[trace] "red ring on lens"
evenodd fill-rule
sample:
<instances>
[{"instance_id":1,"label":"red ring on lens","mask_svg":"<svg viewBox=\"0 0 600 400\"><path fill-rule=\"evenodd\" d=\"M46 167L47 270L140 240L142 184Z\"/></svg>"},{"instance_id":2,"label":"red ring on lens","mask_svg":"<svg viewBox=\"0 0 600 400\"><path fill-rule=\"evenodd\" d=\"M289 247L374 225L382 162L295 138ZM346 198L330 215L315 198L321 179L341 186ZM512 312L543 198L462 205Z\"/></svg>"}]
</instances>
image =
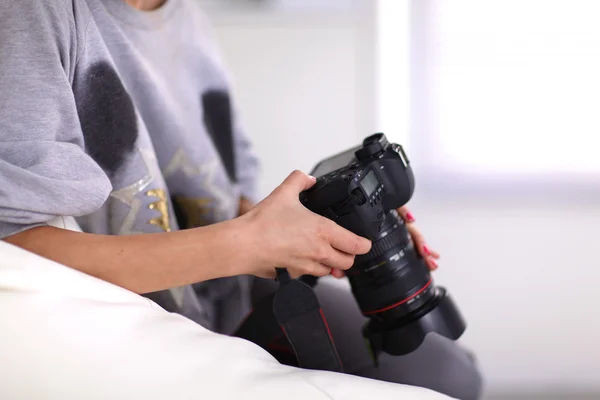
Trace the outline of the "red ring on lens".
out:
<instances>
[{"instance_id":1,"label":"red ring on lens","mask_svg":"<svg viewBox=\"0 0 600 400\"><path fill-rule=\"evenodd\" d=\"M431 284L432 283L432 279L430 279L424 286L412 295L405 299L399 302L389 306L379 309L372 311L363 311L364 316L365 315L370 315L379 313L390 310L407 302L413 298L417 296L427 289Z\"/></svg>"}]
</instances>

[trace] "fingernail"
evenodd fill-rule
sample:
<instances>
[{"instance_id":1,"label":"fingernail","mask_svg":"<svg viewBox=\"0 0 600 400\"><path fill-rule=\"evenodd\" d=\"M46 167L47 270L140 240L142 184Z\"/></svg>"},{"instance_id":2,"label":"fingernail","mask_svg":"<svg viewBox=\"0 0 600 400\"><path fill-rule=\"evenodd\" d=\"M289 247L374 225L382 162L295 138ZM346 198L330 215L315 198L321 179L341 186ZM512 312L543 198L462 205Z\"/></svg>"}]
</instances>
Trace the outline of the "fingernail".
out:
<instances>
[{"instance_id":1,"label":"fingernail","mask_svg":"<svg viewBox=\"0 0 600 400\"><path fill-rule=\"evenodd\" d=\"M431 269L436 270L438 269L438 264L436 260L432 259L430 259L431 262L433 266L434 267Z\"/></svg>"},{"instance_id":2,"label":"fingernail","mask_svg":"<svg viewBox=\"0 0 600 400\"><path fill-rule=\"evenodd\" d=\"M423 245L423 251L428 255L430 255L431 254L429 248L428 249L427 245Z\"/></svg>"},{"instance_id":3,"label":"fingernail","mask_svg":"<svg viewBox=\"0 0 600 400\"><path fill-rule=\"evenodd\" d=\"M344 272L341 270L332 269L331 274L333 276L338 279L343 278L344 276Z\"/></svg>"},{"instance_id":4,"label":"fingernail","mask_svg":"<svg viewBox=\"0 0 600 400\"><path fill-rule=\"evenodd\" d=\"M316 182L316 177L312 176L313 175L308 175L308 176L311 180L315 180Z\"/></svg>"},{"instance_id":5,"label":"fingernail","mask_svg":"<svg viewBox=\"0 0 600 400\"><path fill-rule=\"evenodd\" d=\"M416 221L415 220L415 219L413 215L409 212L406 213L406 218L407 222L411 223Z\"/></svg>"}]
</instances>

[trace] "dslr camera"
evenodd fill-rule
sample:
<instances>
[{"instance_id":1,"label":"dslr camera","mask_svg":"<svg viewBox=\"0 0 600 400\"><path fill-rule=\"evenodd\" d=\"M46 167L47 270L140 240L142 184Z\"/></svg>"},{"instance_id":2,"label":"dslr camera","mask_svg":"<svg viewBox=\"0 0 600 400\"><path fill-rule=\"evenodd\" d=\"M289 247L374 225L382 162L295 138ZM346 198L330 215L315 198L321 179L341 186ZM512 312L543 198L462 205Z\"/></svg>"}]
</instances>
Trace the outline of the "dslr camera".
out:
<instances>
[{"instance_id":1,"label":"dslr camera","mask_svg":"<svg viewBox=\"0 0 600 400\"><path fill-rule=\"evenodd\" d=\"M445 288L435 285L425 262L416 250L404 223L395 210L408 202L412 197L415 187L415 179L407 156L400 144L390 143L382 132L366 137L361 145L326 159L317 164L311 174L317 178L316 184L310 189L301 193L300 200L309 210L332 220L341 226L372 241L372 248L368 254L357 256L353 265L346 273L354 296L362 312L368 319L362 333L375 360L381 351L396 356L410 353L419 347L428 333L433 332L454 340L458 339L467 327L454 302Z\"/></svg>"}]
</instances>

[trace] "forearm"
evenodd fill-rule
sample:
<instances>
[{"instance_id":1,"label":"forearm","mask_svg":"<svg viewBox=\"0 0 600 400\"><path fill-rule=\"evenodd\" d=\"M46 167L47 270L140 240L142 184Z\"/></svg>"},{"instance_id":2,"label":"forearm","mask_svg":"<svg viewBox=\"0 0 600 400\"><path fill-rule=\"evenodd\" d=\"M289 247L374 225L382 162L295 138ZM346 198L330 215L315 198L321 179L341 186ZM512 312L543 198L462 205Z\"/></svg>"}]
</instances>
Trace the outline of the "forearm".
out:
<instances>
[{"instance_id":1,"label":"forearm","mask_svg":"<svg viewBox=\"0 0 600 400\"><path fill-rule=\"evenodd\" d=\"M251 245L245 245L252 236L245 232L245 222L239 219L195 229L175 232L124 236L99 235L77 232L51 227L37 227L6 238L6 241L44 257L138 293L145 293L227 276L242 274L245 264L251 264Z\"/></svg>"},{"instance_id":2,"label":"forearm","mask_svg":"<svg viewBox=\"0 0 600 400\"><path fill-rule=\"evenodd\" d=\"M247 213L253 208L255 204L246 198L245 197L241 197L239 202L238 217Z\"/></svg>"}]
</instances>

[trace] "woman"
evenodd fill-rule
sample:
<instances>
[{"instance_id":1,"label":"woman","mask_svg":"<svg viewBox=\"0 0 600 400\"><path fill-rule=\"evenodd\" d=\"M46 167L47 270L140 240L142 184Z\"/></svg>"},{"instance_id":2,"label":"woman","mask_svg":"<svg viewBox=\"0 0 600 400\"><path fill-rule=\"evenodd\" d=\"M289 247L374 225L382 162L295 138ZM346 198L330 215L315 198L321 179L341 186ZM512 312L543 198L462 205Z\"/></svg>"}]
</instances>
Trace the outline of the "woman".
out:
<instances>
[{"instance_id":1,"label":"woman","mask_svg":"<svg viewBox=\"0 0 600 400\"><path fill-rule=\"evenodd\" d=\"M340 276L352 265L355 255L369 252L370 242L303 208L297 194L313 185L314 179L300 172L294 172L269 196L258 204L254 190L257 162L237 119L227 80L206 20L194 0L59 0L48 2L21 0L2 2L0 12L0 82L4 94L0 100L0 238L62 264L150 297L212 330L231 334L251 308L253 295L262 291L277 266L289 268L293 275ZM348 373L428 387L461 398L477 398L480 386L479 375L470 357L455 344L435 337L407 357L382 357L380 369L374 369L360 338L360 327L364 320L349 292L327 285L319 285L318 293ZM401 209L417 247L432 270L439 255L426 247L407 210ZM84 233L68 231L46 225L55 216L76 216Z\"/></svg>"}]
</instances>

